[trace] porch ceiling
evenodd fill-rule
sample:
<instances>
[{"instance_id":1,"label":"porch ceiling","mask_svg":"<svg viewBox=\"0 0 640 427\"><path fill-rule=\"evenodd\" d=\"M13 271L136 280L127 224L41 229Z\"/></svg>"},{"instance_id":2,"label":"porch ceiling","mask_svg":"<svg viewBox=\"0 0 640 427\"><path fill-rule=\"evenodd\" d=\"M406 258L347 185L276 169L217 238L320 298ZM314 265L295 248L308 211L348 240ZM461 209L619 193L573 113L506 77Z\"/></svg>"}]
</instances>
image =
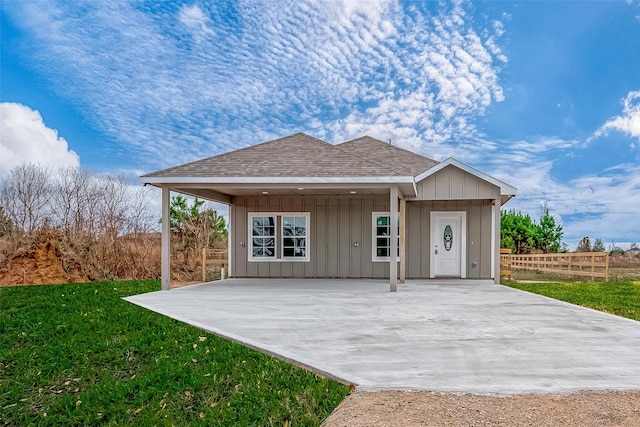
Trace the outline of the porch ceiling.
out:
<instances>
[{"instance_id":1,"label":"porch ceiling","mask_svg":"<svg viewBox=\"0 0 640 427\"><path fill-rule=\"evenodd\" d=\"M302 187L298 188L272 188L268 187L259 189L253 188L236 188L225 190L225 193L216 192L206 188L181 188L171 187L172 191L183 193L199 198L227 203L226 198L220 197L220 193L230 197L245 196L261 196L272 195L295 196L302 196L306 195L313 196L342 196L369 195L388 194L390 189L378 188L368 188L336 189L306 188Z\"/></svg>"},{"instance_id":2,"label":"porch ceiling","mask_svg":"<svg viewBox=\"0 0 640 427\"><path fill-rule=\"evenodd\" d=\"M369 195L380 195L389 194L391 184L385 183L368 184L358 183L301 183L288 184L266 183L240 184L198 183L176 183L159 185L151 184L161 187L168 187L172 191L181 193L204 199L225 203L231 203L231 198L241 196L270 196L274 195L295 196L324 196L346 196ZM399 185L401 193L410 197L415 196L415 189L412 183L403 183Z\"/></svg>"}]
</instances>

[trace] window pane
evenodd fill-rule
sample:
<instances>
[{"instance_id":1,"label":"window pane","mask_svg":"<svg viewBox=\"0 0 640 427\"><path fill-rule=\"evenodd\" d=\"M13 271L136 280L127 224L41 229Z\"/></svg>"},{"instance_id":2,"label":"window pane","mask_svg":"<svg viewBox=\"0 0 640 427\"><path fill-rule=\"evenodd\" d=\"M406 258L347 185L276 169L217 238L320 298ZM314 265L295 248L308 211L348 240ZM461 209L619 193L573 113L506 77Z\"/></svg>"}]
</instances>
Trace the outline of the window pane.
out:
<instances>
[{"instance_id":1,"label":"window pane","mask_svg":"<svg viewBox=\"0 0 640 427\"><path fill-rule=\"evenodd\" d=\"M380 238L380 237L376 239L376 246L379 247L389 247L390 245L390 238Z\"/></svg>"},{"instance_id":2,"label":"window pane","mask_svg":"<svg viewBox=\"0 0 640 427\"><path fill-rule=\"evenodd\" d=\"M252 236L275 236L275 218L270 216L265 217L253 217L252 222Z\"/></svg>"},{"instance_id":3,"label":"window pane","mask_svg":"<svg viewBox=\"0 0 640 427\"><path fill-rule=\"evenodd\" d=\"M256 247L274 247L275 245L275 240L272 238L254 238L253 241L253 246Z\"/></svg>"},{"instance_id":4,"label":"window pane","mask_svg":"<svg viewBox=\"0 0 640 427\"><path fill-rule=\"evenodd\" d=\"M378 249L377 247L377 257L389 257L389 248L383 248L379 247Z\"/></svg>"},{"instance_id":5,"label":"window pane","mask_svg":"<svg viewBox=\"0 0 640 427\"><path fill-rule=\"evenodd\" d=\"M284 247L283 250L283 256L286 257L294 257L294 248L290 247Z\"/></svg>"},{"instance_id":6,"label":"window pane","mask_svg":"<svg viewBox=\"0 0 640 427\"><path fill-rule=\"evenodd\" d=\"M377 227L376 230L376 235L379 236L385 236L390 235L390 228L388 227Z\"/></svg>"},{"instance_id":7,"label":"window pane","mask_svg":"<svg viewBox=\"0 0 640 427\"><path fill-rule=\"evenodd\" d=\"M377 225L380 226L388 226L390 223L390 217L386 216L379 216L381 217L377 217Z\"/></svg>"},{"instance_id":8,"label":"window pane","mask_svg":"<svg viewBox=\"0 0 640 427\"><path fill-rule=\"evenodd\" d=\"M283 219L283 235L290 236L306 236L306 217L300 216L284 216Z\"/></svg>"}]
</instances>

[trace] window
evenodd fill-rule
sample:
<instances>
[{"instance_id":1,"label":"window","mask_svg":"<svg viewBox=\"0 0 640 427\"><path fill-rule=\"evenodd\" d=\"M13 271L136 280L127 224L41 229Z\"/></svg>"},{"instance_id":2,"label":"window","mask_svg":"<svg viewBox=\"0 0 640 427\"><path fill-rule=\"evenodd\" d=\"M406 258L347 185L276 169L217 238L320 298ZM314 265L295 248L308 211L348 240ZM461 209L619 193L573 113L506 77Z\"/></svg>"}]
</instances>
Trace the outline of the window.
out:
<instances>
[{"instance_id":1,"label":"window","mask_svg":"<svg viewBox=\"0 0 640 427\"><path fill-rule=\"evenodd\" d=\"M282 216L282 231L283 241L282 245L283 249L283 258L306 258L307 217L303 216Z\"/></svg>"},{"instance_id":2,"label":"window","mask_svg":"<svg viewBox=\"0 0 640 427\"><path fill-rule=\"evenodd\" d=\"M372 261L390 261L391 241L391 223L390 214L387 212L373 212L372 237ZM399 262L399 229L398 232L398 255L397 259ZM398 229L400 219L398 215Z\"/></svg>"},{"instance_id":3,"label":"window","mask_svg":"<svg viewBox=\"0 0 640 427\"><path fill-rule=\"evenodd\" d=\"M249 261L309 261L309 213L249 213L250 228L249 233Z\"/></svg>"},{"instance_id":4,"label":"window","mask_svg":"<svg viewBox=\"0 0 640 427\"><path fill-rule=\"evenodd\" d=\"M251 218L251 228L252 232L251 245L251 255L255 258L275 258L276 224L276 216L255 216Z\"/></svg>"}]
</instances>

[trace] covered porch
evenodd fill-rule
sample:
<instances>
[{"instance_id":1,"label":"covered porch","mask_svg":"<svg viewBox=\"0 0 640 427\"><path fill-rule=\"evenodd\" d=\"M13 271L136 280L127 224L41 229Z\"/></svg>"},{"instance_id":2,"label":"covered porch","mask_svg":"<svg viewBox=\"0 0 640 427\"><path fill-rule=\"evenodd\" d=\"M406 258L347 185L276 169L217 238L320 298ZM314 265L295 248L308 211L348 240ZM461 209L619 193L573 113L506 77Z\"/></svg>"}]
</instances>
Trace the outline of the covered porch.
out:
<instances>
[{"instance_id":1,"label":"covered porch","mask_svg":"<svg viewBox=\"0 0 640 427\"><path fill-rule=\"evenodd\" d=\"M229 278L235 277L235 265L234 255L238 249L233 246L239 244L245 249L245 239L235 235L239 230L234 221L236 207L234 203L238 198L255 197L265 199L279 197L311 198L316 197L341 198L366 197L385 197L387 201L385 209L389 212L391 224L399 224L399 227L390 227L388 267L389 288L390 292L396 292L398 283L404 283L406 279L407 239L406 214L407 200L404 194L409 193L411 198L415 198L415 185L411 176L397 182L380 182L376 179L368 182L358 179L350 183L340 182L310 182L297 179L287 183L263 183L255 184L239 183L223 185L199 180L188 180L193 182L185 182L184 178L178 182L170 184L150 181L146 182L159 186L162 192L162 269L161 274L163 291L171 288L171 237L169 216L172 192L183 194L227 205L229 209L228 263L227 265ZM354 245L359 246L361 242L357 241Z\"/></svg>"}]
</instances>

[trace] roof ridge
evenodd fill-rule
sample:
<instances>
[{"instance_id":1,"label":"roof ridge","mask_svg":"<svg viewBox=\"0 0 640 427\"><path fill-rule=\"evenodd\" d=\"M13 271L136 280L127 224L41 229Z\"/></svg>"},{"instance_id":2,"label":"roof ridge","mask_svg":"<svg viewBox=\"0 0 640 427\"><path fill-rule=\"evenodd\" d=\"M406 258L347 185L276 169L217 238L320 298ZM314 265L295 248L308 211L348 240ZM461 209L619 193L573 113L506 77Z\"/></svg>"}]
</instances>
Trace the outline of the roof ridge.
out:
<instances>
[{"instance_id":1,"label":"roof ridge","mask_svg":"<svg viewBox=\"0 0 640 427\"><path fill-rule=\"evenodd\" d=\"M440 162L434 159L427 157L404 148L387 143L377 138L373 137L369 135L363 135L363 136L346 141L335 145L336 149L340 145L345 144L363 139L368 138L397 149L401 150L414 156L417 156L423 159L434 162L437 166ZM402 174L403 171L395 167L386 166L384 167L394 172ZM377 165L381 165L380 163L372 159L364 159L371 163ZM346 152L354 157L361 158L354 154ZM340 151L345 152L347 151L343 150Z\"/></svg>"},{"instance_id":2,"label":"roof ridge","mask_svg":"<svg viewBox=\"0 0 640 427\"><path fill-rule=\"evenodd\" d=\"M351 140L345 141L337 145L347 144L347 143L356 141L360 139L369 138L378 141L395 149L398 149L419 157L436 162L436 163L440 163L439 161L415 152L397 145L394 145L390 142L388 143L378 138L376 138L366 134L362 136Z\"/></svg>"}]
</instances>

